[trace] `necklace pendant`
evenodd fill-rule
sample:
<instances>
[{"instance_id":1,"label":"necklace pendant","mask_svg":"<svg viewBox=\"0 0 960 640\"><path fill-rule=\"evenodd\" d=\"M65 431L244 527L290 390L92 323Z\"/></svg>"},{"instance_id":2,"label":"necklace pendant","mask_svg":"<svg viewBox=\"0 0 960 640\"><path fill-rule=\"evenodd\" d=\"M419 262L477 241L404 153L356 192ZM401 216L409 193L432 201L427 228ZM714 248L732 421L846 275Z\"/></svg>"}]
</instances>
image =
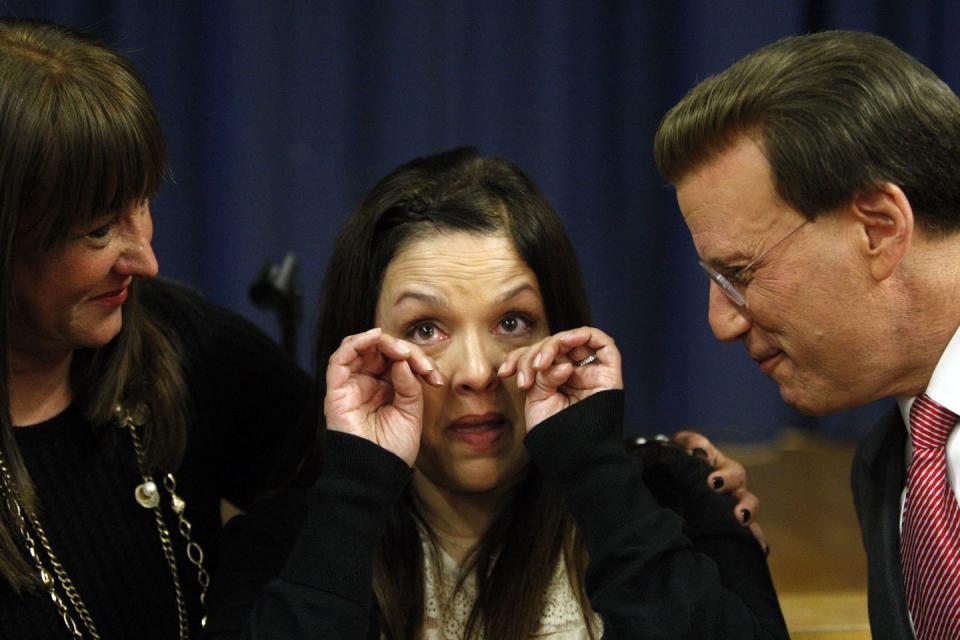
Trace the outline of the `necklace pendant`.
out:
<instances>
[{"instance_id":1,"label":"necklace pendant","mask_svg":"<svg viewBox=\"0 0 960 640\"><path fill-rule=\"evenodd\" d=\"M151 479L135 487L135 499L141 506L147 509L153 509L159 505L160 498L157 486Z\"/></svg>"},{"instance_id":2,"label":"necklace pendant","mask_svg":"<svg viewBox=\"0 0 960 640\"><path fill-rule=\"evenodd\" d=\"M132 427L141 427L146 424L149 414L149 410L147 406L143 404L138 404L131 408L121 404L117 404L114 408L113 412L117 427L121 429L126 429Z\"/></svg>"}]
</instances>

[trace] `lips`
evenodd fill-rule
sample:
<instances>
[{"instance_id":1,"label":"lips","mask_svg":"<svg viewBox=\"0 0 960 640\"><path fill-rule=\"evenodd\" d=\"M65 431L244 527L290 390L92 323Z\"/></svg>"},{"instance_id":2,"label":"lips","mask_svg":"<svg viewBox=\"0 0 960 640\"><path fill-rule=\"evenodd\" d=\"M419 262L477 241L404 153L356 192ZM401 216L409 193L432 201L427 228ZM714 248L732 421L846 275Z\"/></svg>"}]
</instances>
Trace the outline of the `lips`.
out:
<instances>
[{"instance_id":1,"label":"lips","mask_svg":"<svg viewBox=\"0 0 960 640\"><path fill-rule=\"evenodd\" d=\"M457 419L446 428L445 432L448 437L468 445L472 448L482 450L491 448L497 445L504 434L509 431L510 423L503 414L490 412L492 413L466 415Z\"/></svg>"},{"instance_id":2,"label":"lips","mask_svg":"<svg viewBox=\"0 0 960 640\"><path fill-rule=\"evenodd\" d=\"M784 352L777 350L769 350L757 355L751 354L751 358L756 361L761 371L765 374L769 374L776 366L782 358Z\"/></svg>"},{"instance_id":3,"label":"lips","mask_svg":"<svg viewBox=\"0 0 960 640\"><path fill-rule=\"evenodd\" d=\"M126 300L128 293L128 286L124 286L118 289L104 293L91 299L93 301L109 306L119 306Z\"/></svg>"}]
</instances>

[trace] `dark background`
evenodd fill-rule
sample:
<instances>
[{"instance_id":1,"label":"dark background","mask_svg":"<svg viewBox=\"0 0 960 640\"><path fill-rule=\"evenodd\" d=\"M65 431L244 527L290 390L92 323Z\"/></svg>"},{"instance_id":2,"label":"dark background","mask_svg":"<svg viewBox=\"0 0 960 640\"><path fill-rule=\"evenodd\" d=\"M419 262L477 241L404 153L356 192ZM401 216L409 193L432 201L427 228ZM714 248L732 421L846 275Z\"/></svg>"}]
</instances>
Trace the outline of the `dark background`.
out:
<instances>
[{"instance_id":1,"label":"dark background","mask_svg":"<svg viewBox=\"0 0 960 640\"><path fill-rule=\"evenodd\" d=\"M278 336L276 318L247 301L247 288L267 257L277 260L290 250L299 257L306 298L299 359L309 369L319 283L336 227L378 177L409 158L465 143L516 160L541 185L567 224L586 274L597 324L616 338L624 356L631 431L651 433L692 426L721 441L768 439L784 425L807 427L840 439L858 437L891 401L820 420L801 417L782 405L775 385L758 372L740 345L721 345L713 339L706 322L707 286L671 191L657 174L650 149L661 114L699 80L722 69L747 52L782 36L832 28L867 30L888 37L937 72L956 92L960 85L960 2L891 0L781 1L761 0L721 1L389 2L341 1L0 1L2 14L42 17L92 31L135 61L151 88L170 145L174 178L154 201L155 243L163 274L189 282Z\"/></svg>"}]
</instances>

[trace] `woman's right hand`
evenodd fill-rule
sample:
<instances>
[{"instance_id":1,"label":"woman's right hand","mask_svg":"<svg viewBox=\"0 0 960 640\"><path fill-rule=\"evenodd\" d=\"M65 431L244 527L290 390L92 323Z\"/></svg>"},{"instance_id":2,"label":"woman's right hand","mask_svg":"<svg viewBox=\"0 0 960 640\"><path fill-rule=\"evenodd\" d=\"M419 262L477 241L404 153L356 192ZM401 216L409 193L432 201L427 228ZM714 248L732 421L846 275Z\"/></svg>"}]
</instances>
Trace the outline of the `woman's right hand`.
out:
<instances>
[{"instance_id":1,"label":"woman's right hand","mask_svg":"<svg viewBox=\"0 0 960 640\"><path fill-rule=\"evenodd\" d=\"M363 333L347 336L330 358L326 372L326 392L324 410L327 428L362 437L381 446L413 466L419 450L423 410L423 397L420 378L433 386L442 386L443 378L433 361L416 345L383 333L379 327Z\"/></svg>"}]
</instances>

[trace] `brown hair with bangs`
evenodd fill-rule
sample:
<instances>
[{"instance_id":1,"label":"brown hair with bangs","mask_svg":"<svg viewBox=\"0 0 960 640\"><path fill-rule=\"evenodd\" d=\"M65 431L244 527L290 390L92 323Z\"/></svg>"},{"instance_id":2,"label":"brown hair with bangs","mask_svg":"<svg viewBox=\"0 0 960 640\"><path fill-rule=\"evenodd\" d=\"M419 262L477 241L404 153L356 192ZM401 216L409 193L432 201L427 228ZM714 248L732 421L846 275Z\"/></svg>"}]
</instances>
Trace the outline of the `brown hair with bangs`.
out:
<instances>
[{"instance_id":1,"label":"brown hair with bangs","mask_svg":"<svg viewBox=\"0 0 960 640\"><path fill-rule=\"evenodd\" d=\"M16 305L12 282L18 246L26 244L54 250L73 230L149 199L164 181L167 170L166 148L156 113L144 83L128 61L85 33L43 21L0 18L0 455L11 473L0 481L0 490L6 499L18 501L22 509L36 510L38 499L13 436L9 405L9 326ZM179 365L171 340L138 305L135 281L124 306L122 332L104 348L76 351L71 367L72 386L85 416L100 429L112 423L116 404L146 404L151 414L142 434L148 467L172 470L178 465L186 442L187 401ZM16 591L36 586L31 567L17 546L18 532L10 512L5 508L0 519L0 576Z\"/></svg>"}]
</instances>

